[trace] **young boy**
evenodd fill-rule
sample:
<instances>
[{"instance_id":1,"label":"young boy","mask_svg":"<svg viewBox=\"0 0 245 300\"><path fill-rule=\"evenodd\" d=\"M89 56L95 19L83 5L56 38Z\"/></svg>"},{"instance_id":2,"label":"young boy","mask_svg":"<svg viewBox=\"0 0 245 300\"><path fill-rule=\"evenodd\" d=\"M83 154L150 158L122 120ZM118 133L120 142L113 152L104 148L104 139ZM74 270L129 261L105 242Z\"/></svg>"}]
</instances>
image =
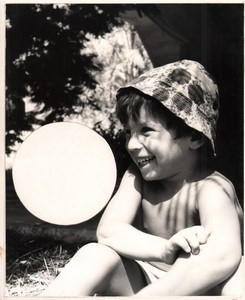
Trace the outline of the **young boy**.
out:
<instances>
[{"instance_id":1,"label":"young boy","mask_svg":"<svg viewBox=\"0 0 245 300\"><path fill-rule=\"evenodd\" d=\"M43 295L54 296L98 295L135 296L151 296L218 295L241 294L241 236L243 215L233 187L229 180L214 170L212 162L215 155L215 135L219 104L217 86L201 64L193 61L183 60L154 69L142 75L127 86L118 90L117 114L125 128L127 149L134 162L125 173L118 190L105 210L97 230L98 243L92 243L82 247ZM136 228L135 219L139 220Z\"/></svg>"}]
</instances>

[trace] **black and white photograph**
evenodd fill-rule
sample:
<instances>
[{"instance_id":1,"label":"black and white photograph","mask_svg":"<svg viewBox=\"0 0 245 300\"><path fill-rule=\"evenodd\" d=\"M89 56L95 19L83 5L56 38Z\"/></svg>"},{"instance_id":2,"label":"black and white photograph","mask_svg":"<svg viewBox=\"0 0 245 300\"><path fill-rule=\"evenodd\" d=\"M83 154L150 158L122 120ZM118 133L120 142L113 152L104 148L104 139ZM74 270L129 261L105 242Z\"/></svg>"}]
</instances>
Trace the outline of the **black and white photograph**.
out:
<instances>
[{"instance_id":1,"label":"black and white photograph","mask_svg":"<svg viewBox=\"0 0 245 300\"><path fill-rule=\"evenodd\" d=\"M2 212L0 255L2 272L0 294L1 299L31 298L135 297L149 299L157 297L225 297L232 300L243 299L244 295L244 110L244 2L238 2L134 2L74 2L64 1L16 2L8 0L4 5L4 48L3 87L4 93L2 143L3 158L1 206Z\"/></svg>"}]
</instances>

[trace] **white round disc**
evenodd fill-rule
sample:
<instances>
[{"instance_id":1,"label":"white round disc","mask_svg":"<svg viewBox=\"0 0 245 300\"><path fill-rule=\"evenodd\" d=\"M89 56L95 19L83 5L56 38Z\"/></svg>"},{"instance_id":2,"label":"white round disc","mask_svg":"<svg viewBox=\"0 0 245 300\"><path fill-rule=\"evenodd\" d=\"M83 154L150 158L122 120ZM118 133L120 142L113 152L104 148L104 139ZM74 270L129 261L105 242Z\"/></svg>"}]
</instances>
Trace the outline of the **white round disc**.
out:
<instances>
[{"instance_id":1,"label":"white round disc","mask_svg":"<svg viewBox=\"0 0 245 300\"><path fill-rule=\"evenodd\" d=\"M64 122L59 122L46 125L33 132L27 138L22 144L17 152L13 165L13 179L15 189L19 198L24 205L32 214L41 219L50 223L61 225L69 225L81 223L91 218L101 211L110 199L115 186L116 178L116 163L112 152L108 144L99 134L85 126L76 123Z\"/></svg>"}]
</instances>

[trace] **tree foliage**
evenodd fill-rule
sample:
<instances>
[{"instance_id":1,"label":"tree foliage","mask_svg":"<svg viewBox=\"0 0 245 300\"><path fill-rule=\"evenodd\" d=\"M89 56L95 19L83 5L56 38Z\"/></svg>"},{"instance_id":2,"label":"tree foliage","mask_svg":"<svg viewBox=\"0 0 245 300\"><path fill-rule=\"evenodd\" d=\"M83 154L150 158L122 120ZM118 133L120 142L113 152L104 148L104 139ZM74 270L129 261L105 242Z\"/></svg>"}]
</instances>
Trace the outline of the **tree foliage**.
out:
<instances>
[{"instance_id":1,"label":"tree foliage","mask_svg":"<svg viewBox=\"0 0 245 300\"><path fill-rule=\"evenodd\" d=\"M7 22L6 31L6 121L6 144L8 153L16 141L20 141L21 131L26 130L31 130L34 123L40 125L56 121L60 121L74 112L74 107L79 104L80 96L88 89L94 90L97 83L94 75L94 71L101 71L102 66L95 58L95 53L83 53L87 40L87 34L90 33L97 37L111 31L113 27L123 23L119 16L121 12L131 9L146 10L144 5L120 4L116 5L108 4L75 4L71 5L45 4L7 4L6 9L6 18ZM25 109L25 98L35 104L37 109L28 113Z\"/></svg>"},{"instance_id":2,"label":"tree foliage","mask_svg":"<svg viewBox=\"0 0 245 300\"><path fill-rule=\"evenodd\" d=\"M116 136L121 127L119 122L116 117L115 113L116 97L116 92L120 87L125 85L145 71L153 67L148 55L137 33L130 24L126 23L124 25L115 27L111 32L106 34L102 37L96 38L89 34L83 54L91 55L96 52L97 56L93 58L95 65L100 65L101 69L92 71L93 76L96 81L96 86L92 88L86 88L80 98L80 103L73 112L67 119L74 119L94 129L102 135L106 135L110 134L113 138Z\"/></svg>"}]
</instances>

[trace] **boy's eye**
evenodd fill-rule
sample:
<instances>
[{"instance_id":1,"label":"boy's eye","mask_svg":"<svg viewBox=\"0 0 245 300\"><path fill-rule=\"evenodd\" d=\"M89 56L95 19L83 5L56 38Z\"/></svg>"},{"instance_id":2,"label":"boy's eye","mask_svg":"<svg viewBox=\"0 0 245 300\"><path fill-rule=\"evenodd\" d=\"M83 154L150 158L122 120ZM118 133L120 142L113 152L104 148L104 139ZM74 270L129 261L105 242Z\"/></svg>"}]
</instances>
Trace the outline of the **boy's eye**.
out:
<instances>
[{"instance_id":1,"label":"boy's eye","mask_svg":"<svg viewBox=\"0 0 245 300\"><path fill-rule=\"evenodd\" d=\"M152 128L148 127L143 127L141 130L143 134L146 134L151 132L154 131Z\"/></svg>"}]
</instances>

